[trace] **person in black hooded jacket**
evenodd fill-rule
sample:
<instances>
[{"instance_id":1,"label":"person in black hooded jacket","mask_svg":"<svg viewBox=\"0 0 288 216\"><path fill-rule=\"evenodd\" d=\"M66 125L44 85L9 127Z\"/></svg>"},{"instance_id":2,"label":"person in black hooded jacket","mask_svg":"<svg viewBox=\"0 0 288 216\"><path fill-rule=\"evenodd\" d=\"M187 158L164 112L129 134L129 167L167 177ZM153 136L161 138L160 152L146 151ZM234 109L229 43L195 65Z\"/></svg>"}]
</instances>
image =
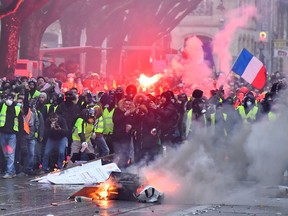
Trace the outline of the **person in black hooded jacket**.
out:
<instances>
[{"instance_id":1,"label":"person in black hooded jacket","mask_svg":"<svg viewBox=\"0 0 288 216\"><path fill-rule=\"evenodd\" d=\"M48 169L49 163L48 165L49 159L49 158L53 149L57 149L58 153L58 157L57 164L59 169L62 169L64 158L65 160L65 151L67 142L68 128L66 122L64 118L55 113L52 113L48 118L46 121L45 126L46 131L45 137L47 137L47 142L45 146L45 150L43 158L42 169L42 173L49 171Z\"/></svg>"},{"instance_id":2,"label":"person in black hooded jacket","mask_svg":"<svg viewBox=\"0 0 288 216\"><path fill-rule=\"evenodd\" d=\"M115 110L112 118L113 122L113 132L112 136L114 153L115 153L115 161L120 168L124 168L128 166L133 162L134 158L133 146L132 137L135 130L134 127L137 121L135 117L135 105L130 97L125 97L119 101L118 106Z\"/></svg>"},{"instance_id":3,"label":"person in black hooded jacket","mask_svg":"<svg viewBox=\"0 0 288 216\"><path fill-rule=\"evenodd\" d=\"M157 106L154 102L150 101L150 107L155 110L156 114L160 116L160 127L161 133L160 137L162 145L172 145L174 137L173 136L177 127L179 119L179 115L175 106L172 102L171 99L171 93L168 91L161 93L160 102L161 103Z\"/></svg>"},{"instance_id":4,"label":"person in black hooded jacket","mask_svg":"<svg viewBox=\"0 0 288 216\"><path fill-rule=\"evenodd\" d=\"M70 148L72 143L72 131L77 118L81 112L81 111L78 105L77 104L77 95L71 91L67 91L65 94L65 101L59 105L59 106L56 111L57 114L62 116L65 120L66 121L69 133L68 136L68 147L67 151L69 155L71 150Z\"/></svg>"},{"instance_id":5,"label":"person in black hooded jacket","mask_svg":"<svg viewBox=\"0 0 288 216\"><path fill-rule=\"evenodd\" d=\"M147 96L141 93L135 94L134 100L133 100L136 106L136 112L137 123L135 126L136 133L134 138L135 138L134 146L135 148L135 162L137 163L143 160L147 164L155 159L155 158L160 152L161 147L160 142L159 134L157 132L157 128L159 124L159 119L153 109L149 107L149 100Z\"/></svg>"}]
</instances>

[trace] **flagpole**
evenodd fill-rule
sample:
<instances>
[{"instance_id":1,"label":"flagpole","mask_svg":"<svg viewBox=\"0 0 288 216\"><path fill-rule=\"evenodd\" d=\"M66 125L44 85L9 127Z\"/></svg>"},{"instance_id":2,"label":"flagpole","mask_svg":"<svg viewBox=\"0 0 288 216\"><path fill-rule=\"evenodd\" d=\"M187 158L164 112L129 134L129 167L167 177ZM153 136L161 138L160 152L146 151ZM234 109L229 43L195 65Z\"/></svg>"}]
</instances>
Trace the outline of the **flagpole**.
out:
<instances>
[{"instance_id":1,"label":"flagpole","mask_svg":"<svg viewBox=\"0 0 288 216\"><path fill-rule=\"evenodd\" d=\"M231 69L225 76L225 78L222 82L220 86L219 84L219 90L222 90L224 86L224 85L226 82L229 76L232 71ZM231 68L233 68L236 62L239 57L240 53L242 52L244 48L243 48L239 54L238 55L238 56L234 62ZM219 67L220 71L221 71L220 67L221 68L220 64L221 65L219 61Z\"/></svg>"}]
</instances>

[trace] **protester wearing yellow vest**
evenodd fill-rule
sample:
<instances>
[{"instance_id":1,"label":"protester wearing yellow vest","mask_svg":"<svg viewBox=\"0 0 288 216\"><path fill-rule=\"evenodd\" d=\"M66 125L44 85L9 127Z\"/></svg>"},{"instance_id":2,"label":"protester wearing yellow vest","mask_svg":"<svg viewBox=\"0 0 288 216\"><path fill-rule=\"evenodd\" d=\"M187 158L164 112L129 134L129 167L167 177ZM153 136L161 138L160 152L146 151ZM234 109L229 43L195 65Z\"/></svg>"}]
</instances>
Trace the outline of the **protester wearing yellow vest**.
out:
<instances>
[{"instance_id":1,"label":"protester wearing yellow vest","mask_svg":"<svg viewBox=\"0 0 288 216\"><path fill-rule=\"evenodd\" d=\"M95 110L95 121L94 125L95 129L95 134L93 135L91 140L92 144L96 149L99 154L100 157L103 157L109 155L110 151L108 146L105 140L103 135L104 125L104 121L102 115L102 109L100 105L99 104L95 104L93 105L88 105L87 109L91 108Z\"/></svg>"},{"instance_id":2,"label":"protester wearing yellow vest","mask_svg":"<svg viewBox=\"0 0 288 216\"><path fill-rule=\"evenodd\" d=\"M81 159L80 154L81 153L86 153L89 159L90 160L95 159L94 149L92 145L90 140L92 136L95 131L95 125L94 127L95 120L95 116L96 114L95 109L91 108L88 109L84 109L81 114L81 117L77 118L73 128L72 135L71 156L71 162L75 163L74 162Z\"/></svg>"},{"instance_id":3,"label":"protester wearing yellow vest","mask_svg":"<svg viewBox=\"0 0 288 216\"><path fill-rule=\"evenodd\" d=\"M31 98L34 99L38 97L39 97L39 96L41 92L36 89L37 81L33 78L28 81L29 90L29 94L28 99L30 100Z\"/></svg>"},{"instance_id":4,"label":"protester wearing yellow vest","mask_svg":"<svg viewBox=\"0 0 288 216\"><path fill-rule=\"evenodd\" d=\"M246 124L254 122L258 120L260 112L258 112L258 108L255 103L255 98L254 96L250 94L246 94L245 98L244 99L243 105L238 106L238 108L237 109L242 119L244 124Z\"/></svg>"},{"instance_id":5,"label":"protester wearing yellow vest","mask_svg":"<svg viewBox=\"0 0 288 216\"><path fill-rule=\"evenodd\" d=\"M100 99L100 103L103 111L102 115L103 123L103 132L104 138L110 151L110 153L114 153L112 138L114 124L113 123L113 117L115 109L115 104L108 94L106 93L104 93L101 97Z\"/></svg>"},{"instance_id":6,"label":"protester wearing yellow vest","mask_svg":"<svg viewBox=\"0 0 288 216\"><path fill-rule=\"evenodd\" d=\"M7 94L4 98L4 103L3 101L0 105L0 142L2 149L3 153L7 163L6 166L5 174L2 178L12 178L16 176L16 173L14 165L15 156L16 142L16 135L23 126L23 121L20 107L16 106L16 103L12 100L14 100L14 95L12 94Z\"/></svg>"}]
</instances>

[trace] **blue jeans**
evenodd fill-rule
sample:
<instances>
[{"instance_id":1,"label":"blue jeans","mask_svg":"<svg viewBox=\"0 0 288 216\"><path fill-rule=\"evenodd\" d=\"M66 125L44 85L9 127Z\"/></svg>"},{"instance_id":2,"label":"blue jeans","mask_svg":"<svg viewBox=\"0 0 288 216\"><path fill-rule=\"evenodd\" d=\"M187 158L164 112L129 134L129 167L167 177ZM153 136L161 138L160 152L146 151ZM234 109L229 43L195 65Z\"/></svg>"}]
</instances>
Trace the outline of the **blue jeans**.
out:
<instances>
[{"instance_id":1,"label":"blue jeans","mask_svg":"<svg viewBox=\"0 0 288 216\"><path fill-rule=\"evenodd\" d=\"M14 161L15 157L16 141L16 134L10 134L0 133L0 142L3 153L5 158L7 162L5 174L14 175L15 173Z\"/></svg>"},{"instance_id":2,"label":"blue jeans","mask_svg":"<svg viewBox=\"0 0 288 216\"><path fill-rule=\"evenodd\" d=\"M108 146L104 138L104 136L100 136L102 137L96 137L94 140L94 144L95 142L96 146L100 151L100 155L101 157L109 155L110 151Z\"/></svg>"},{"instance_id":3,"label":"blue jeans","mask_svg":"<svg viewBox=\"0 0 288 216\"><path fill-rule=\"evenodd\" d=\"M34 139L27 139L23 138L21 142L21 156L23 157L22 161L23 161L24 168L24 172L32 172L34 168L34 162L35 148L36 140Z\"/></svg>"},{"instance_id":4,"label":"blue jeans","mask_svg":"<svg viewBox=\"0 0 288 216\"><path fill-rule=\"evenodd\" d=\"M34 169L37 169L35 170L39 169L40 164L42 164L42 158L44 151L43 147L43 143L36 140L35 145L35 149L34 164Z\"/></svg>"},{"instance_id":5,"label":"blue jeans","mask_svg":"<svg viewBox=\"0 0 288 216\"><path fill-rule=\"evenodd\" d=\"M57 140L53 140L49 138L48 139L45 148L45 150L43 158L42 168L44 171L48 170L49 161L49 157L53 149L57 149L58 153L58 160L57 164L59 169L62 169L63 165L63 161L65 160L65 155L66 145L68 142L68 140L65 136L64 138Z\"/></svg>"}]
</instances>

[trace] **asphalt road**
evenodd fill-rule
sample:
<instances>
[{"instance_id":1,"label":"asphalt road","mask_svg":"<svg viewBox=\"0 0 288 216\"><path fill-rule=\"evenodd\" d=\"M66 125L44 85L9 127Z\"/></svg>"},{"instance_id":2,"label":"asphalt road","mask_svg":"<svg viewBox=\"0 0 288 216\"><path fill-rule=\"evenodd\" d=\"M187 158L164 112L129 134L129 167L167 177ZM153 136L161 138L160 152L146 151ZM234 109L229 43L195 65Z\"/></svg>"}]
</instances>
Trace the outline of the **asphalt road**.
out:
<instances>
[{"instance_id":1,"label":"asphalt road","mask_svg":"<svg viewBox=\"0 0 288 216\"><path fill-rule=\"evenodd\" d=\"M256 216L288 215L288 206L287 189L282 187L280 191L278 186L253 187L253 183L250 183L249 190L245 190L233 199L229 199L223 203L209 203L205 204L191 203L181 204L164 202L163 204L140 203L136 201L121 201L117 200L99 201L88 201L78 202L66 199L84 186L78 185L60 185L42 184L34 182L30 182L28 177L17 177L13 179L0 179L0 215L4 216L13 215L25 215L29 216L40 215L75 215L79 216L102 215L108 216L113 215L137 215L141 216L148 215L153 215L157 216L166 215L170 216L191 215L216 216L247 215Z\"/></svg>"}]
</instances>

